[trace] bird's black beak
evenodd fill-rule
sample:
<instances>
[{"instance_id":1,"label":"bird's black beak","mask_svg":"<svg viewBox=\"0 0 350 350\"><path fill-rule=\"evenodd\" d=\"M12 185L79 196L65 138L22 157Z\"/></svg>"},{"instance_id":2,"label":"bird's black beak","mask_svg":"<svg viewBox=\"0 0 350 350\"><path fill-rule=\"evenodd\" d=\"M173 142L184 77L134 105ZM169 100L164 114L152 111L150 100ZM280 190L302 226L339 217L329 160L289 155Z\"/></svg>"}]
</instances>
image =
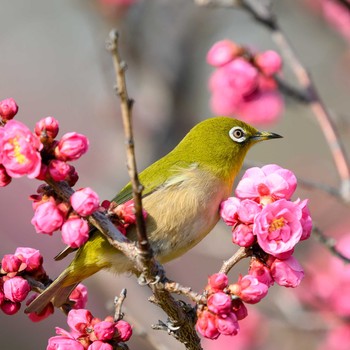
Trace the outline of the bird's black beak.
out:
<instances>
[{"instance_id":1,"label":"bird's black beak","mask_svg":"<svg viewBox=\"0 0 350 350\"><path fill-rule=\"evenodd\" d=\"M279 138L283 138L284 137L280 135L275 133L263 131L260 131L251 137L251 140L256 141L256 142L266 140Z\"/></svg>"}]
</instances>

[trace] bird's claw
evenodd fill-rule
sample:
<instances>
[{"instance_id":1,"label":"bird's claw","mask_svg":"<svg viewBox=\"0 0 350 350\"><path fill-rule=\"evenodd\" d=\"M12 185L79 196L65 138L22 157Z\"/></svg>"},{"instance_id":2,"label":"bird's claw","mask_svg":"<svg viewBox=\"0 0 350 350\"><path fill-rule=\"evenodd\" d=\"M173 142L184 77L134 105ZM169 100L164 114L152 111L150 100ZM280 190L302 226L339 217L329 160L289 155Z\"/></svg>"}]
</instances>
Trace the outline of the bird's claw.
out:
<instances>
[{"instance_id":1,"label":"bird's claw","mask_svg":"<svg viewBox=\"0 0 350 350\"><path fill-rule=\"evenodd\" d=\"M138 283L143 286L148 285L154 285L160 282L164 279L165 275L165 271L162 269L158 269L156 276L152 275L151 278L150 278L143 273L142 272L138 278Z\"/></svg>"}]
</instances>

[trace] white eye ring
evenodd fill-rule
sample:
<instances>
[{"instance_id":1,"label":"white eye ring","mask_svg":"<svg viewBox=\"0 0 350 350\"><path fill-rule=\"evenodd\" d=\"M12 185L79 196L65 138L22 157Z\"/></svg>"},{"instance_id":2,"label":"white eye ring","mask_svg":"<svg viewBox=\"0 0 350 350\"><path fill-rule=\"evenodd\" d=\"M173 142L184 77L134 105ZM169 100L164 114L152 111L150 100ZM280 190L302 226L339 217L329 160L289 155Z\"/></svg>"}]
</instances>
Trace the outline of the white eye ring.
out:
<instances>
[{"instance_id":1,"label":"white eye ring","mask_svg":"<svg viewBox=\"0 0 350 350\"><path fill-rule=\"evenodd\" d=\"M232 140L236 142L241 143L245 141L246 139L246 134L244 130L240 127L234 127L229 131L229 135Z\"/></svg>"}]
</instances>

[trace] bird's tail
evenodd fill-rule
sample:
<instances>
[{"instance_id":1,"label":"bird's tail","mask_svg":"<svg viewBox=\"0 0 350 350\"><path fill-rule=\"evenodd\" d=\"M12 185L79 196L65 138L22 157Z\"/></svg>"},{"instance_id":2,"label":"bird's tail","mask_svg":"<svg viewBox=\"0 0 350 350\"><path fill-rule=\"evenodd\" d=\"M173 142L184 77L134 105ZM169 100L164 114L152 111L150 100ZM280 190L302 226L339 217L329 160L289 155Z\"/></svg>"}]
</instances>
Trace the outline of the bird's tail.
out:
<instances>
[{"instance_id":1,"label":"bird's tail","mask_svg":"<svg viewBox=\"0 0 350 350\"><path fill-rule=\"evenodd\" d=\"M50 286L35 299L31 302L29 306L25 309L25 313L30 313L34 312L38 314L42 312L45 307L51 302L52 302L55 307L60 307L67 302L69 296L74 289L81 281L75 281L71 284L67 284L67 280L70 279L69 273L69 269L65 269L59 276Z\"/></svg>"}]
</instances>

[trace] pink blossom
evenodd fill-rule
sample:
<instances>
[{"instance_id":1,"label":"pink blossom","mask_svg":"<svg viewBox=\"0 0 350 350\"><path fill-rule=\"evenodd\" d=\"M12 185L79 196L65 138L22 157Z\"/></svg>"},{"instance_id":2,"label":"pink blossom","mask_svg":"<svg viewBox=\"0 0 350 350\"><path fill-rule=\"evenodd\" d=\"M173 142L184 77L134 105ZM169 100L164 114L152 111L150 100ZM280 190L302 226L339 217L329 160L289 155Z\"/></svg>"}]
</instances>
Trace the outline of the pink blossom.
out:
<instances>
[{"instance_id":1,"label":"pink blossom","mask_svg":"<svg viewBox=\"0 0 350 350\"><path fill-rule=\"evenodd\" d=\"M3 128L0 128L0 162L5 168L8 175L12 177L17 178L26 175L30 178L34 178L39 175L41 164L41 157L39 152L42 147L42 145L36 135L32 134L30 130L25 125L18 121L14 120L9 120Z\"/></svg>"},{"instance_id":2,"label":"pink blossom","mask_svg":"<svg viewBox=\"0 0 350 350\"><path fill-rule=\"evenodd\" d=\"M247 317L248 315L248 311L242 300L238 299L234 299L233 301L232 299L232 310L235 314L237 318L237 320L241 320Z\"/></svg>"},{"instance_id":3,"label":"pink blossom","mask_svg":"<svg viewBox=\"0 0 350 350\"><path fill-rule=\"evenodd\" d=\"M117 206L114 210L115 216L116 214L120 223L126 229L129 225L137 223L136 222L135 209L133 200L130 200L126 202ZM144 209L143 211L143 215L146 220L147 217L147 213Z\"/></svg>"},{"instance_id":4,"label":"pink blossom","mask_svg":"<svg viewBox=\"0 0 350 350\"><path fill-rule=\"evenodd\" d=\"M20 302L14 302L7 300L5 300L1 305L1 309L4 313L8 315L12 315L16 314L19 310L21 306Z\"/></svg>"},{"instance_id":5,"label":"pink blossom","mask_svg":"<svg viewBox=\"0 0 350 350\"><path fill-rule=\"evenodd\" d=\"M240 205L240 199L235 197L229 197L229 198L221 203L220 208L220 215L221 217L227 225L231 226L235 225L238 221L237 212Z\"/></svg>"},{"instance_id":6,"label":"pink blossom","mask_svg":"<svg viewBox=\"0 0 350 350\"><path fill-rule=\"evenodd\" d=\"M261 282L256 278L250 275L245 275L244 277L240 276L238 282L229 286L229 289L231 293L238 296L243 301L247 303L253 304L257 303L267 295L268 291L268 286Z\"/></svg>"},{"instance_id":7,"label":"pink blossom","mask_svg":"<svg viewBox=\"0 0 350 350\"><path fill-rule=\"evenodd\" d=\"M70 161L78 159L85 153L87 152L89 146L89 142L86 136L79 134L75 132L71 132L62 136L62 137L55 149L55 155L57 159L65 161Z\"/></svg>"},{"instance_id":8,"label":"pink blossom","mask_svg":"<svg viewBox=\"0 0 350 350\"><path fill-rule=\"evenodd\" d=\"M243 99L241 103L237 112L241 119L248 123L256 125L276 123L279 119L282 114L284 107L284 102L282 97L280 93L276 90L272 91L261 91L261 90L254 93Z\"/></svg>"},{"instance_id":9,"label":"pink blossom","mask_svg":"<svg viewBox=\"0 0 350 350\"><path fill-rule=\"evenodd\" d=\"M297 184L297 180L295 176L291 171L274 164L269 164L261 168L253 167L247 170L238 184L236 190L236 196L244 200L245 198L261 202L265 204L278 199L290 199L296 188Z\"/></svg>"},{"instance_id":10,"label":"pink blossom","mask_svg":"<svg viewBox=\"0 0 350 350\"><path fill-rule=\"evenodd\" d=\"M58 208L54 200L50 200L40 204L36 209L33 217L31 221L35 228L36 232L41 233L52 235L53 232L61 227L63 223L64 218L61 212Z\"/></svg>"},{"instance_id":11,"label":"pink blossom","mask_svg":"<svg viewBox=\"0 0 350 350\"><path fill-rule=\"evenodd\" d=\"M33 248L25 247L17 247L15 251L15 255L23 261L26 265L26 271L30 271L28 272L34 271L40 268L41 267L43 262L43 258L39 250Z\"/></svg>"},{"instance_id":12,"label":"pink blossom","mask_svg":"<svg viewBox=\"0 0 350 350\"><path fill-rule=\"evenodd\" d=\"M84 346L78 341L74 339L66 337L67 336L56 336L49 338L48 345L46 349L47 350L68 350L66 349L73 350L84 350Z\"/></svg>"},{"instance_id":13,"label":"pink blossom","mask_svg":"<svg viewBox=\"0 0 350 350\"><path fill-rule=\"evenodd\" d=\"M78 214L82 216L86 216L90 215L99 208L99 198L97 194L91 188L87 187L81 189L74 192L70 199L71 204L73 208Z\"/></svg>"},{"instance_id":14,"label":"pink blossom","mask_svg":"<svg viewBox=\"0 0 350 350\"><path fill-rule=\"evenodd\" d=\"M271 274L270 268L263 263L257 259L253 258L255 259L251 259L251 261L249 269L249 275L250 275L258 279L258 281L268 286L269 287L273 285L274 284L274 280Z\"/></svg>"},{"instance_id":15,"label":"pink blossom","mask_svg":"<svg viewBox=\"0 0 350 350\"><path fill-rule=\"evenodd\" d=\"M237 113L239 105L242 99L240 95L236 91L224 90L216 90L212 95L210 101L210 106L213 113L217 115L231 116Z\"/></svg>"},{"instance_id":16,"label":"pink blossom","mask_svg":"<svg viewBox=\"0 0 350 350\"><path fill-rule=\"evenodd\" d=\"M16 255L11 254L7 254L6 256L5 254L1 261L1 268L5 273L18 272L21 266L22 262L21 258L20 260Z\"/></svg>"},{"instance_id":17,"label":"pink blossom","mask_svg":"<svg viewBox=\"0 0 350 350\"><path fill-rule=\"evenodd\" d=\"M228 63L234 59L239 53L240 49L240 47L233 42L229 40L222 40L217 42L216 42L210 49L207 55L207 63L213 66L219 67L224 65Z\"/></svg>"},{"instance_id":18,"label":"pink blossom","mask_svg":"<svg viewBox=\"0 0 350 350\"><path fill-rule=\"evenodd\" d=\"M69 186L73 187L75 185L79 178L79 176L75 168L75 167L70 165L70 171L66 180L68 182Z\"/></svg>"},{"instance_id":19,"label":"pink blossom","mask_svg":"<svg viewBox=\"0 0 350 350\"><path fill-rule=\"evenodd\" d=\"M119 320L115 325L116 330L117 328L118 334L118 340L124 342L128 341L132 335L132 329L131 325L127 322L123 320Z\"/></svg>"},{"instance_id":20,"label":"pink blossom","mask_svg":"<svg viewBox=\"0 0 350 350\"><path fill-rule=\"evenodd\" d=\"M97 323L93 327L95 335L96 336L98 340L104 341L112 339L115 333L115 326L113 322L106 321L102 321Z\"/></svg>"},{"instance_id":21,"label":"pink blossom","mask_svg":"<svg viewBox=\"0 0 350 350\"><path fill-rule=\"evenodd\" d=\"M302 217L302 210L299 205L284 199L280 199L265 206L261 212L256 216L254 225L253 226L253 232L257 237L258 243L265 252L272 255L279 254L289 251L299 242L303 231L300 221Z\"/></svg>"},{"instance_id":22,"label":"pink blossom","mask_svg":"<svg viewBox=\"0 0 350 350\"><path fill-rule=\"evenodd\" d=\"M245 199L240 201L240 204L237 210L237 214L239 221L245 224L252 224L254 221L255 217L262 209L261 205L260 205L254 201L249 199Z\"/></svg>"},{"instance_id":23,"label":"pink blossom","mask_svg":"<svg viewBox=\"0 0 350 350\"><path fill-rule=\"evenodd\" d=\"M211 290L211 291L216 292L221 291L228 286L228 278L226 274L222 273L217 273L210 276L209 275L208 282L209 286Z\"/></svg>"},{"instance_id":24,"label":"pink blossom","mask_svg":"<svg viewBox=\"0 0 350 350\"><path fill-rule=\"evenodd\" d=\"M86 330L87 327L91 326L91 323L93 319L93 317L90 311L85 309L73 309L68 312L67 322L71 329L79 333L84 334Z\"/></svg>"},{"instance_id":25,"label":"pink blossom","mask_svg":"<svg viewBox=\"0 0 350 350\"><path fill-rule=\"evenodd\" d=\"M225 317L221 316L217 316L215 322L216 320L216 326L219 332L224 335L237 335L237 334L239 330L239 326L238 321L236 315L232 312L228 313L230 314L225 315Z\"/></svg>"},{"instance_id":26,"label":"pink blossom","mask_svg":"<svg viewBox=\"0 0 350 350\"><path fill-rule=\"evenodd\" d=\"M9 120L11 119L16 115L18 111L18 107L14 99L12 98L7 98L7 99L0 101L0 117L4 120Z\"/></svg>"},{"instance_id":27,"label":"pink blossom","mask_svg":"<svg viewBox=\"0 0 350 350\"><path fill-rule=\"evenodd\" d=\"M255 236L253 232L252 225L239 224L235 226L234 225L232 232L232 242L242 247L248 247L252 245L255 241Z\"/></svg>"},{"instance_id":28,"label":"pink blossom","mask_svg":"<svg viewBox=\"0 0 350 350\"><path fill-rule=\"evenodd\" d=\"M299 285L304 276L304 272L303 269L297 260L292 256L285 260L281 260L277 259L272 263L271 268L271 273L276 283L282 286L295 288Z\"/></svg>"},{"instance_id":29,"label":"pink blossom","mask_svg":"<svg viewBox=\"0 0 350 350\"><path fill-rule=\"evenodd\" d=\"M51 177L54 181L63 181L67 178L69 174L71 169L70 165L63 161L55 159L54 159L52 160L51 160L48 167L48 171Z\"/></svg>"},{"instance_id":30,"label":"pink blossom","mask_svg":"<svg viewBox=\"0 0 350 350\"><path fill-rule=\"evenodd\" d=\"M111 344L107 343L106 343L102 341L96 340L98 341L95 341L91 344L88 346L87 350L113 350L113 346Z\"/></svg>"},{"instance_id":31,"label":"pink blossom","mask_svg":"<svg viewBox=\"0 0 350 350\"><path fill-rule=\"evenodd\" d=\"M40 313L30 313L28 314L28 318L33 322L39 322L45 319L54 313L54 307L52 303L48 303ZM26 302L27 307L38 295L36 292L35 294L31 295L31 296Z\"/></svg>"},{"instance_id":32,"label":"pink blossom","mask_svg":"<svg viewBox=\"0 0 350 350\"><path fill-rule=\"evenodd\" d=\"M207 303L208 307L209 310L216 314L226 315L227 314L231 311L231 300L232 302L231 296L223 292L219 291L209 296Z\"/></svg>"},{"instance_id":33,"label":"pink blossom","mask_svg":"<svg viewBox=\"0 0 350 350\"><path fill-rule=\"evenodd\" d=\"M196 330L203 336L210 339L216 339L218 338L220 334L216 326L216 316L208 311L204 310L205 311L200 312L196 323Z\"/></svg>"},{"instance_id":34,"label":"pink blossom","mask_svg":"<svg viewBox=\"0 0 350 350\"><path fill-rule=\"evenodd\" d=\"M281 56L276 52L271 50L260 53L258 54L254 57L255 63L262 72L264 74L268 76L270 76L280 71L282 67L282 61Z\"/></svg>"},{"instance_id":35,"label":"pink blossom","mask_svg":"<svg viewBox=\"0 0 350 350\"><path fill-rule=\"evenodd\" d=\"M306 200L299 202L297 199L296 203L299 203L299 205L302 209L302 214L301 223L303 230L300 240L305 240L309 238L311 234L313 225L312 220L308 206L308 200Z\"/></svg>"},{"instance_id":36,"label":"pink blossom","mask_svg":"<svg viewBox=\"0 0 350 350\"><path fill-rule=\"evenodd\" d=\"M39 137L47 137L51 139L54 139L57 135L59 131L59 125L58 121L54 118L50 116L47 117L42 119L38 122L36 123L35 130L35 134Z\"/></svg>"},{"instance_id":37,"label":"pink blossom","mask_svg":"<svg viewBox=\"0 0 350 350\"><path fill-rule=\"evenodd\" d=\"M73 248L77 248L81 246L88 240L89 236L89 226L85 219L74 217L70 218L63 224L61 229L62 233L62 238L63 242Z\"/></svg>"},{"instance_id":38,"label":"pink blossom","mask_svg":"<svg viewBox=\"0 0 350 350\"><path fill-rule=\"evenodd\" d=\"M73 308L76 309L82 309L86 306L88 298L88 291L86 287L86 286L81 283L77 285L77 286L72 292L69 297L69 300L74 302Z\"/></svg>"},{"instance_id":39,"label":"pink blossom","mask_svg":"<svg viewBox=\"0 0 350 350\"><path fill-rule=\"evenodd\" d=\"M0 187L4 187L8 185L12 180L12 179L7 173L5 168L1 163L0 166Z\"/></svg>"},{"instance_id":40,"label":"pink blossom","mask_svg":"<svg viewBox=\"0 0 350 350\"><path fill-rule=\"evenodd\" d=\"M19 276L15 276L15 277L7 279L4 283L3 288L4 294L6 298L13 302L20 302L24 300L27 296L30 291L30 286L27 280L26 280Z\"/></svg>"}]
</instances>

